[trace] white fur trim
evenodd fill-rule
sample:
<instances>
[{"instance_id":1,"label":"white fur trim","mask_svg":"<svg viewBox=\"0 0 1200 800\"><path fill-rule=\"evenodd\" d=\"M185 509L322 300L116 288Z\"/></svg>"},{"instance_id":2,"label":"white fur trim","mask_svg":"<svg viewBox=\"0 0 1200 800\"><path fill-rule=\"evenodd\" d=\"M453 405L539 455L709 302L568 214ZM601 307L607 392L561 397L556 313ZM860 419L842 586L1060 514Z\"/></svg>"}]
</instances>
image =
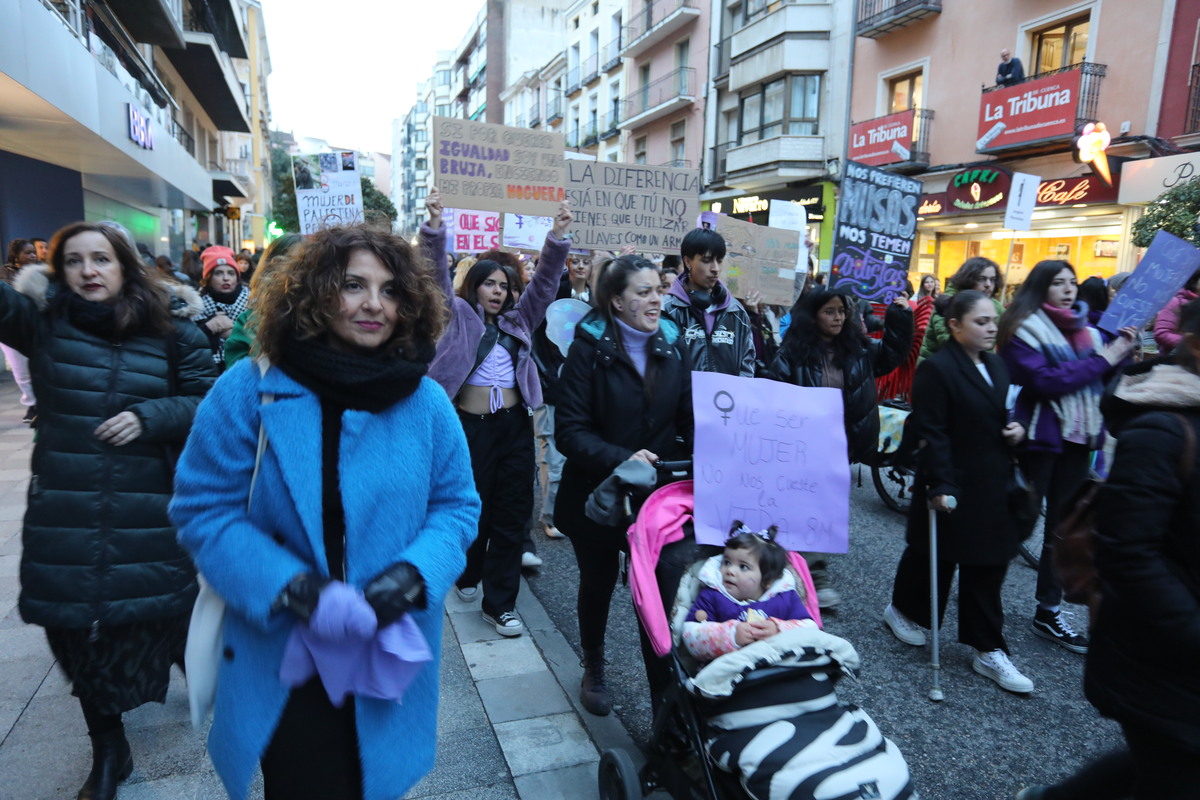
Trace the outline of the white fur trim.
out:
<instances>
[{"instance_id":1,"label":"white fur trim","mask_svg":"<svg viewBox=\"0 0 1200 800\"><path fill-rule=\"evenodd\" d=\"M1148 372L1133 376L1127 375L1122 377L1114 393L1115 398L1137 405L1179 408L1189 408L1200 406L1200 377L1181 366L1168 364L1160 364L1155 366Z\"/></svg>"},{"instance_id":2,"label":"white fur trim","mask_svg":"<svg viewBox=\"0 0 1200 800\"><path fill-rule=\"evenodd\" d=\"M14 289L33 300L39 311L45 311L48 305L52 273L51 267L46 264L39 263L26 266L18 272L14 281ZM162 282L170 295L182 301L183 305L171 310L172 316L190 320L203 313L204 306L198 291L191 287L171 282Z\"/></svg>"}]
</instances>

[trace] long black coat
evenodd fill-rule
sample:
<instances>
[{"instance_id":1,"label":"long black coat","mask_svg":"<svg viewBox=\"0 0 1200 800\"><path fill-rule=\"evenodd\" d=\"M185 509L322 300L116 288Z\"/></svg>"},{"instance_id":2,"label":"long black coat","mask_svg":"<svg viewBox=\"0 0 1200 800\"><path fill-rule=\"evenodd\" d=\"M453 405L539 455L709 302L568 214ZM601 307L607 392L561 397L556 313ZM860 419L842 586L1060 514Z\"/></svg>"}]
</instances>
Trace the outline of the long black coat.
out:
<instances>
[{"instance_id":1,"label":"long black coat","mask_svg":"<svg viewBox=\"0 0 1200 800\"><path fill-rule=\"evenodd\" d=\"M910 309L891 304L886 311L883 340L868 340L865 347L843 369L844 420L851 462L870 462L877 451L880 425L875 380L895 369L908 357L913 333L913 315ZM768 372L769 378L803 387L820 387L824 385L824 369L820 352L813 346L801 358L786 338Z\"/></svg>"},{"instance_id":2,"label":"long black coat","mask_svg":"<svg viewBox=\"0 0 1200 800\"><path fill-rule=\"evenodd\" d=\"M646 400L645 383L626 354L618 346L608 321L595 310L579 323L562 372L555 418L555 444L566 459L554 511L555 524L570 537L585 537L617 547L622 543L622 530L597 525L584 515L587 497L616 467L639 450L647 449L665 460L690 458L693 429L690 359L677 325L661 317L659 333L651 339L648 360L656 365L651 401Z\"/></svg>"},{"instance_id":3,"label":"long black coat","mask_svg":"<svg viewBox=\"0 0 1200 800\"><path fill-rule=\"evenodd\" d=\"M188 301L173 308L178 354L177 395L169 396L167 336L140 333L114 343L77 327L48 301L56 289L43 269L25 268L17 281L19 291L0 283L0 340L27 355L40 415L24 523L19 610L25 622L58 628L121 625L186 614L198 590L192 562L178 544L166 510L173 489L166 448L182 448L198 405L215 379L207 338L189 319L201 309L194 289L176 286L171 290ZM120 447L102 442L92 433L102 422L126 410L135 413L144 428L140 438Z\"/></svg>"},{"instance_id":4,"label":"long black coat","mask_svg":"<svg viewBox=\"0 0 1200 800\"><path fill-rule=\"evenodd\" d=\"M970 565L1002 565L1016 555L1022 534L1009 510L1006 487L1012 468L1012 451L1002 435L1007 422L1006 398L1010 383L1004 360L991 353L980 354L993 385L989 386L965 351L953 339L917 368L912 389L913 414L909 421L917 441L925 441L919 455L915 489L907 529L908 544L923 549L928 549L928 496L953 495L959 504L951 514L938 513L938 547L940 560Z\"/></svg>"},{"instance_id":5,"label":"long black coat","mask_svg":"<svg viewBox=\"0 0 1200 800\"><path fill-rule=\"evenodd\" d=\"M1179 419L1164 411L1182 412L1200 442L1200 378L1192 376L1190 389L1157 398L1153 376L1137 390L1138 403L1108 397L1102 405L1109 430L1119 437L1111 472L1096 501L1097 532L1095 557L1103 592L1087 658L1085 688L1088 699L1106 716L1147 728L1200 755L1200 478L1200 447L1194 457L1186 483L1180 462L1187 444Z\"/></svg>"}]
</instances>

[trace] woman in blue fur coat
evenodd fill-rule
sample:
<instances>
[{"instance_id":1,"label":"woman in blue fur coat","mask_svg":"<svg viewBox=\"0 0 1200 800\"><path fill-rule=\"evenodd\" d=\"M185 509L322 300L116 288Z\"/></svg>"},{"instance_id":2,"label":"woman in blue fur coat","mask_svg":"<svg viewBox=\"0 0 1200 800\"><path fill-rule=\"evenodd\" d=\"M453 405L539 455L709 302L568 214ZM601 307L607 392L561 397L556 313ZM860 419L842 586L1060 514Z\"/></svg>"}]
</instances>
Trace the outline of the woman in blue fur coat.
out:
<instances>
[{"instance_id":1,"label":"woman in blue fur coat","mask_svg":"<svg viewBox=\"0 0 1200 800\"><path fill-rule=\"evenodd\" d=\"M431 273L405 241L389 234L356 227L322 231L308 238L258 301L257 361L241 361L224 375L198 410L195 429L179 463L171 512L182 544L228 607L209 752L231 798L246 798L256 766L262 765L266 798L357 798L391 800L405 794L434 764L443 598L464 567L466 550L475 535L480 511L464 435L445 392L425 374L446 315ZM294 651L286 649L291 636L334 653L368 640L408 614L434 653L398 702L357 695L338 709L329 698L319 674L293 689L279 677ZM260 429L266 441L251 496Z\"/></svg>"}]
</instances>

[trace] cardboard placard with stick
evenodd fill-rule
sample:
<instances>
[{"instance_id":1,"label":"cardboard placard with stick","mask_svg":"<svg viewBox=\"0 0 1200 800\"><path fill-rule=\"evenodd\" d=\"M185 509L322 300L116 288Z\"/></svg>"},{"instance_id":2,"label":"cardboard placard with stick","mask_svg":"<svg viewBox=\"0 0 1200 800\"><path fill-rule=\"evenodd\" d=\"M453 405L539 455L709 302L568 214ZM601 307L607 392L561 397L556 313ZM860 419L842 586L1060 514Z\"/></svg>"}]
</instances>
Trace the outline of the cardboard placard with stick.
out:
<instances>
[{"instance_id":1,"label":"cardboard placard with stick","mask_svg":"<svg viewBox=\"0 0 1200 800\"><path fill-rule=\"evenodd\" d=\"M735 297L744 298L755 289L761 294L763 303L791 308L793 300L793 289L797 265L802 245L802 234L797 231L780 229L763 226L722 215L718 217L715 229L725 240L727 252L724 264L725 270L724 282Z\"/></svg>"}]
</instances>

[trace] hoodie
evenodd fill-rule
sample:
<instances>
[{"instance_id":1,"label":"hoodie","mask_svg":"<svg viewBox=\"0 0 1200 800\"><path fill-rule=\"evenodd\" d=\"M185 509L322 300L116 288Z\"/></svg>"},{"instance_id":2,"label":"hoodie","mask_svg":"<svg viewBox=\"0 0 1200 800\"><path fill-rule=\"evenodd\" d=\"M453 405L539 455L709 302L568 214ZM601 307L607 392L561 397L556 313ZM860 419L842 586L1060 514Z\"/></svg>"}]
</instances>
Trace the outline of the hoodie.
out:
<instances>
[{"instance_id":1,"label":"hoodie","mask_svg":"<svg viewBox=\"0 0 1200 800\"><path fill-rule=\"evenodd\" d=\"M691 356L693 371L718 373L748 377L755 377L755 356L753 332L747 312L731 294L722 282L718 281L712 293L711 301L704 310L694 304L686 288L686 275L681 272L663 300L662 314L676 324L684 333L684 343Z\"/></svg>"}]
</instances>

